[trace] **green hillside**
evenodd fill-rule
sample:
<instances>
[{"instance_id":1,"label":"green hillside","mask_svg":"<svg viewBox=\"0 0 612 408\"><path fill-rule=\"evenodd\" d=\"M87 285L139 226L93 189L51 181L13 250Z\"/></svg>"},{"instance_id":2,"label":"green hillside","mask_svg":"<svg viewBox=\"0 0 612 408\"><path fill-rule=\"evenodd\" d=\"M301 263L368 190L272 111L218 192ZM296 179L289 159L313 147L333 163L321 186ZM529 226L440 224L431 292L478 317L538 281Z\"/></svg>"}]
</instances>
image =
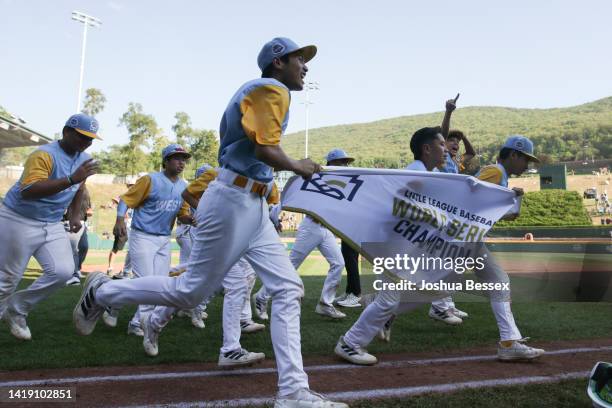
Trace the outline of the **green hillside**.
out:
<instances>
[{"instance_id":1,"label":"green hillside","mask_svg":"<svg viewBox=\"0 0 612 408\"><path fill-rule=\"evenodd\" d=\"M500 146L508 135L518 133L529 137L534 141L537 155L543 155L544 162L607 158L612 158L612 96L597 101L569 108L537 109L522 109L498 107L468 107L458 109L454 112L451 127L465 132L482 157L482 165L494 161ZM357 158L356 165L364 167L393 167L404 166L413 160L409 147L409 140L414 131L422 127L440 125L443 117L443 111L435 113L400 117L368 123L344 125L314 129L309 132L309 156L320 161L331 148L340 147L348 151ZM304 132L286 135L283 139L283 147L291 156L304 157Z\"/></svg>"}]
</instances>

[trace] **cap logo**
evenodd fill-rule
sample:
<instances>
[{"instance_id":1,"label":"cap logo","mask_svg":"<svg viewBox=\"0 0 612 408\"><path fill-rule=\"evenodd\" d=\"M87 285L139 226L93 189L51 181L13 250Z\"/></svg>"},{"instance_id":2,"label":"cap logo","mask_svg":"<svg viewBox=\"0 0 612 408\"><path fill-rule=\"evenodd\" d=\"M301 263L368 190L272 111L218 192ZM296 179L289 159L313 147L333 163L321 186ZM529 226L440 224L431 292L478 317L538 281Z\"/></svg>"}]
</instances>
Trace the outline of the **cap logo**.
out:
<instances>
[{"instance_id":1,"label":"cap logo","mask_svg":"<svg viewBox=\"0 0 612 408\"><path fill-rule=\"evenodd\" d=\"M524 144L522 140L517 140L515 143L515 147L519 149L520 149L524 148Z\"/></svg>"},{"instance_id":2,"label":"cap logo","mask_svg":"<svg viewBox=\"0 0 612 408\"><path fill-rule=\"evenodd\" d=\"M79 126L78 125L79 123L78 118L74 117L72 117L69 122L69 125L73 127Z\"/></svg>"},{"instance_id":3,"label":"cap logo","mask_svg":"<svg viewBox=\"0 0 612 408\"><path fill-rule=\"evenodd\" d=\"M90 125L90 131L95 132L97 132L98 128L99 128L98 123L97 121L93 120L92 121Z\"/></svg>"},{"instance_id":4,"label":"cap logo","mask_svg":"<svg viewBox=\"0 0 612 408\"><path fill-rule=\"evenodd\" d=\"M285 49L285 46L281 44L277 43L272 46L272 50L274 54L278 54L282 53Z\"/></svg>"}]
</instances>

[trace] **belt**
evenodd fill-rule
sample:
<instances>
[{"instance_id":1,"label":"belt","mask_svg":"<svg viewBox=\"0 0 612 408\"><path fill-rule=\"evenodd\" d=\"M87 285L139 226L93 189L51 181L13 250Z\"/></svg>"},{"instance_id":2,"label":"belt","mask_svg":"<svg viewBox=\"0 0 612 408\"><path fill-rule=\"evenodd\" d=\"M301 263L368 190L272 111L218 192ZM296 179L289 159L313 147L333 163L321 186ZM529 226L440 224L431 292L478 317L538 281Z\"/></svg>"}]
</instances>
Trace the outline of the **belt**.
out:
<instances>
[{"instance_id":1,"label":"belt","mask_svg":"<svg viewBox=\"0 0 612 408\"><path fill-rule=\"evenodd\" d=\"M267 188L268 190L267 184L252 181L252 186L251 184L250 192L254 193L262 197L265 197L267 193ZM234 185L242 188L246 188L249 183L249 179L246 177L241 175L237 175L232 183Z\"/></svg>"}]
</instances>

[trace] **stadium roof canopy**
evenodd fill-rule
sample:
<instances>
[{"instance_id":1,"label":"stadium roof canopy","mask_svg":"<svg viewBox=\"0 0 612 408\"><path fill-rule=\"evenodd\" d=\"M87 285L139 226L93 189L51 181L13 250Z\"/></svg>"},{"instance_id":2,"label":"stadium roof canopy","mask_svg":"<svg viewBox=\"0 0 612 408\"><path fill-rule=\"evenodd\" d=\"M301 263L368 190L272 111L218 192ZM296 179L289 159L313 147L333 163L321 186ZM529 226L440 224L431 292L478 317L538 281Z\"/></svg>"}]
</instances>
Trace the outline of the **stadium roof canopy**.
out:
<instances>
[{"instance_id":1,"label":"stadium roof canopy","mask_svg":"<svg viewBox=\"0 0 612 408\"><path fill-rule=\"evenodd\" d=\"M4 116L0 116L0 149L5 148L42 145L52 142L54 139L33 130L25 126L17 119L11 119Z\"/></svg>"}]
</instances>

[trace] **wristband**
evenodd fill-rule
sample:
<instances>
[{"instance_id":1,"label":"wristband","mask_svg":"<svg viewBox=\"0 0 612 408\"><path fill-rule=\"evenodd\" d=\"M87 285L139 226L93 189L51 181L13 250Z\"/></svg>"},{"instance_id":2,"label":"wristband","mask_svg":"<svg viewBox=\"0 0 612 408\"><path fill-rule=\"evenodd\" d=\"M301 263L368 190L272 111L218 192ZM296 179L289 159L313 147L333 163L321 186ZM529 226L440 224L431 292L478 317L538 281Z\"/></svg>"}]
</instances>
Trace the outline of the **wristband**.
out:
<instances>
[{"instance_id":1,"label":"wristband","mask_svg":"<svg viewBox=\"0 0 612 408\"><path fill-rule=\"evenodd\" d=\"M70 175L69 176L68 174L67 179L70 185L71 186L75 184Z\"/></svg>"}]
</instances>

